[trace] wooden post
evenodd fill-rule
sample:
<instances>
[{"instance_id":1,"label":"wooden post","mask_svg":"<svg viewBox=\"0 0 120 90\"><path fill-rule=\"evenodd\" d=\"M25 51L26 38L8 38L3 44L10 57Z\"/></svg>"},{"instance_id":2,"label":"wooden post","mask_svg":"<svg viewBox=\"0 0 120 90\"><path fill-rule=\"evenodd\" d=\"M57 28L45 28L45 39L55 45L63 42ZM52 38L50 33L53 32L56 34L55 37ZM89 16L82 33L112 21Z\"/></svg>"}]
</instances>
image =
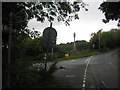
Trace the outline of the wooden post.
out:
<instances>
[{"instance_id":1,"label":"wooden post","mask_svg":"<svg viewBox=\"0 0 120 90\"><path fill-rule=\"evenodd\" d=\"M8 88L10 88L10 77L11 69L10 71L11 61L11 36L12 24L12 11L10 14L10 23L9 27L10 25L9 33L8 46L8 83L7 81L8 85Z\"/></svg>"}]
</instances>

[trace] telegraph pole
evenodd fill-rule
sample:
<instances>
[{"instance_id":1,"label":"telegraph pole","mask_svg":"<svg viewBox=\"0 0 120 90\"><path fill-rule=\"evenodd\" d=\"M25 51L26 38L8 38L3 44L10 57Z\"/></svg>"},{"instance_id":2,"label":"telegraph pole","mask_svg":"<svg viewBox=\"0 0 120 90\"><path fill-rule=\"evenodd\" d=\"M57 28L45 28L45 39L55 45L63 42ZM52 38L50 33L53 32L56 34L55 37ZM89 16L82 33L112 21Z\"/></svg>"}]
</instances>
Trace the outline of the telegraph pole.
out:
<instances>
[{"instance_id":1,"label":"telegraph pole","mask_svg":"<svg viewBox=\"0 0 120 90\"><path fill-rule=\"evenodd\" d=\"M23 20L15 22L12 21L12 16L15 11L15 10L9 14L10 18L9 27L9 31L8 44L8 63L7 61L8 67L8 71L7 84L8 88L11 88L10 81L11 83L10 79L11 73L11 68L10 70L11 64L11 47L12 35L11 37L13 23L15 23L26 22L28 20L24 19L26 20ZM27 14L26 15L27 17Z\"/></svg>"},{"instance_id":2,"label":"telegraph pole","mask_svg":"<svg viewBox=\"0 0 120 90\"><path fill-rule=\"evenodd\" d=\"M102 29L101 29L97 32L99 32L99 50L101 50L100 44L101 42L101 36L100 36Z\"/></svg>"},{"instance_id":3,"label":"telegraph pole","mask_svg":"<svg viewBox=\"0 0 120 90\"><path fill-rule=\"evenodd\" d=\"M10 88L10 77L11 69L10 71L11 61L11 34L12 30L11 32L12 28L12 11L10 14L10 21L9 28L10 26L9 32L8 45L8 83L7 81L8 85L8 88Z\"/></svg>"},{"instance_id":4,"label":"telegraph pole","mask_svg":"<svg viewBox=\"0 0 120 90\"><path fill-rule=\"evenodd\" d=\"M74 39L74 44L73 49L75 52L76 48L76 46L75 39L76 35L75 31L73 35Z\"/></svg>"}]
</instances>

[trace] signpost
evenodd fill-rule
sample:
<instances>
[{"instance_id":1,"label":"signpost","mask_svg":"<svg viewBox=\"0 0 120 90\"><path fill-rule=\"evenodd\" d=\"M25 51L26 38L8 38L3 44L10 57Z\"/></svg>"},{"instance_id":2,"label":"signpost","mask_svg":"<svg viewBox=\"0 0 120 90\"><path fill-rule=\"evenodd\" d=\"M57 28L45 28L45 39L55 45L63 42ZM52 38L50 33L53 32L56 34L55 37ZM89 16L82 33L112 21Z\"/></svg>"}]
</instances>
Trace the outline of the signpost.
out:
<instances>
[{"instance_id":1,"label":"signpost","mask_svg":"<svg viewBox=\"0 0 120 90\"><path fill-rule=\"evenodd\" d=\"M50 49L53 51L53 47L56 43L57 31L52 27L52 23L51 22L50 27L45 28L43 32L44 44L46 48L46 54L45 58L46 56L45 63L45 71L47 68L47 59L48 53Z\"/></svg>"},{"instance_id":2,"label":"signpost","mask_svg":"<svg viewBox=\"0 0 120 90\"><path fill-rule=\"evenodd\" d=\"M56 42L57 32L56 31L52 26L52 25L51 23L50 27L45 28L43 32L44 44L46 48L46 49L50 50L49 49L53 47L53 46Z\"/></svg>"}]
</instances>

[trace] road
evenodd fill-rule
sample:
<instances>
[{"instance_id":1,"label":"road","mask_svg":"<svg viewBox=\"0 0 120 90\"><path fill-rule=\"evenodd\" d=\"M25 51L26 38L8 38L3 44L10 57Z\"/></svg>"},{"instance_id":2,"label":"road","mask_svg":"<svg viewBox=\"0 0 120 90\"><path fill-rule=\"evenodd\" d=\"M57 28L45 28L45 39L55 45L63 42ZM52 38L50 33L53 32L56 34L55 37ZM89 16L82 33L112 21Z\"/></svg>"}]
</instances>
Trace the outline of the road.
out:
<instances>
[{"instance_id":1,"label":"road","mask_svg":"<svg viewBox=\"0 0 120 90\"><path fill-rule=\"evenodd\" d=\"M59 78L69 85L71 89L72 88L83 88L81 89L88 88L95 88L99 90L101 88L118 88L118 61L119 59L117 55L118 50L114 50L114 51L98 55L88 57L79 59L72 60L66 61L61 61L57 63L57 67L58 67L62 66L66 68L67 69L62 69L55 72L54 75L55 76Z\"/></svg>"}]
</instances>

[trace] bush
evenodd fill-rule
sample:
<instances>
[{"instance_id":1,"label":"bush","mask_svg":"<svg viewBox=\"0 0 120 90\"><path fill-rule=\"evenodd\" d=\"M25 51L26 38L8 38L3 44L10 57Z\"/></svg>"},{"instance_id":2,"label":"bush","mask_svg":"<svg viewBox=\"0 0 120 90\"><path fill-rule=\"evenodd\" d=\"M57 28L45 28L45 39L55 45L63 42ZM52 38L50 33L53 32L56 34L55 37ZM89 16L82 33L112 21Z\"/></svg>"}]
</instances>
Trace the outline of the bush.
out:
<instances>
[{"instance_id":1,"label":"bush","mask_svg":"<svg viewBox=\"0 0 120 90\"><path fill-rule=\"evenodd\" d=\"M41 70L39 70L35 67L32 67L32 63L29 63L25 61L21 61L19 60L13 65L11 65L10 71L11 69L10 79L11 83L10 81L11 88L41 88L49 86L49 85L51 82L53 77L52 74L57 70L56 65L57 62L56 62L50 66L51 67L47 70L45 70L43 66L39 69ZM7 88L7 83L4 83L3 85L3 89ZM7 76L2 79L6 81L3 82L7 82L6 77L7 79Z\"/></svg>"}]
</instances>

